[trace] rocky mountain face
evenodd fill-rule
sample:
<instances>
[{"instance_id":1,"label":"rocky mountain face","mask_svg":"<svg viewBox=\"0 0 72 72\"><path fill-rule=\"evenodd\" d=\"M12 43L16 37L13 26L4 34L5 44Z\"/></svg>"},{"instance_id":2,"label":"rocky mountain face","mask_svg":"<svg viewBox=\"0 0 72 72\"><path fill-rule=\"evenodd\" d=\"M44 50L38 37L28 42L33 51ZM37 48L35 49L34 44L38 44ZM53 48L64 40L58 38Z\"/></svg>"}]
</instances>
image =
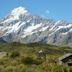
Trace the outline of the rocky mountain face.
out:
<instances>
[{"instance_id":1,"label":"rocky mountain face","mask_svg":"<svg viewBox=\"0 0 72 72\"><path fill-rule=\"evenodd\" d=\"M64 45L71 44L72 42L72 24L70 23L68 23L62 20L55 21L51 19L45 19L39 16L32 16L26 9L22 7L18 7L11 11L11 13L4 18L5 19L0 20L0 41L3 42L14 42L29 43L40 42L44 43L53 44L60 45Z\"/></svg>"}]
</instances>

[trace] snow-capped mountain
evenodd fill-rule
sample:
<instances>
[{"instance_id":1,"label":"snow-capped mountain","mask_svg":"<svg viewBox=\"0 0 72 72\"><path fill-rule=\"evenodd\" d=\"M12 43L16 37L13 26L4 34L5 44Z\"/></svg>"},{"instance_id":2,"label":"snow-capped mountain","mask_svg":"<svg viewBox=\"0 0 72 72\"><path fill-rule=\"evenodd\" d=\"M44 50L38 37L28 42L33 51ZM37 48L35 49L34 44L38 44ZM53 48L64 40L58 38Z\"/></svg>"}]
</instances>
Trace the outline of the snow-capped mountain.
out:
<instances>
[{"instance_id":1,"label":"snow-capped mountain","mask_svg":"<svg viewBox=\"0 0 72 72\"><path fill-rule=\"evenodd\" d=\"M39 42L51 44L63 45L64 44L71 44L72 42L72 24L70 23L68 23L62 20L55 21L51 19L45 19L39 16L32 16L26 9L22 7L19 7L14 9L10 12L11 13L4 18L5 19L0 20L0 41L11 42L15 42L28 43Z\"/></svg>"}]
</instances>

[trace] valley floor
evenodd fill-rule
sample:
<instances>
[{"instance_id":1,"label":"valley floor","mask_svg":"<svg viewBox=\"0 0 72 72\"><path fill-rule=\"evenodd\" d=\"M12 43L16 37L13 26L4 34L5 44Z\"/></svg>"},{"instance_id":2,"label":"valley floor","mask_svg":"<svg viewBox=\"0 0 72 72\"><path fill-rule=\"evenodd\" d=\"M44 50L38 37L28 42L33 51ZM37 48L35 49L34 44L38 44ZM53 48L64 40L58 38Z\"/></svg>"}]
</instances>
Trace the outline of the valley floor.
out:
<instances>
[{"instance_id":1,"label":"valley floor","mask_svg":"<svg viewBox=\"0 0 72 72\"><path fill-rule=\"evenodd\" d=\"M5 54L1 56L1 53L0 55L1 59L0 57L0 72L72 72L72 67L70 66L59 65L57 61L59 57L67 53L72 53L72 48L70 47L60 47L52 45L42 44L37 43L27 44L13 43L7 43L9 44L5 43L0 43L0 53L4 52ZM39 57L38 52L42 50L45 54L45 56L43 58Z\"/></svg>"}]
</instances>

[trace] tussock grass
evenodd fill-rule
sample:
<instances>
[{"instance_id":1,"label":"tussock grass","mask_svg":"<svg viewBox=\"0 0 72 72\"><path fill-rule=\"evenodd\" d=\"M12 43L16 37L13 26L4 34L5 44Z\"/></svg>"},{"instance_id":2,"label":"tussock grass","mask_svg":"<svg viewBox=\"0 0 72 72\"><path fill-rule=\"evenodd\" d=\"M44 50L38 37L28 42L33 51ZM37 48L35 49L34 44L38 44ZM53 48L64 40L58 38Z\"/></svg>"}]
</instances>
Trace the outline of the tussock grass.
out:
<instances>
[{"instance_id":1,"label":"tussock grass","mask_svg":"<svg viewBox=\"0 0 72 72\"><path fill-rule=\"evenodd\" d=\"M62 55L66 53L72 52L72 48L70 47L60 47L52 45L45 44L35 43L27 44L13 43L0 43L0 51L3 52L7 52L7 55L1 58L0 61L0 72L72 72L72 67L61 65L60 66L57 62L57 59ZM39 50L43 50L46 54L46 59L39 59L37 54Z\"/></svg>"}]
</instances>

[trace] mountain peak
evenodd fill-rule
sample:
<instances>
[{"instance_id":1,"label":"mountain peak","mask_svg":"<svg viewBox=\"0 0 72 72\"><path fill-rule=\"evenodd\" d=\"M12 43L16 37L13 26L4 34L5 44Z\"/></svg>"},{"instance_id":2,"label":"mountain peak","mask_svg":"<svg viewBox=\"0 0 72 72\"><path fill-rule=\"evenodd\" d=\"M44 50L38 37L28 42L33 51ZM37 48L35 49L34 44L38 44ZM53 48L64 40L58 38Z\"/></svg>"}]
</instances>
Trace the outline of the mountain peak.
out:
<instances>
[{"instance_id":1,"label":"mountain peak","mask_svg":"<svg viewBox=\"0 0 72 72\"><path fill-rule=\"evenodd\" d=\"M30 15L26 9L22 7L17 7L19 8L14 8L11 13L0 22L0 41L3 42L1 41L5 42L3 41L8 42L14 42L29 43L40 42L45 43L59 45L67 45L72 44L72 24L66 22L62 20L55 21L51 19L44 19L38 16L36 16Z\"/></svg>"},{"instance_id":2,"label":"mountain peak","mask_svg":"<svg viewBox=\"0 0 72 72\"><path fill-rule=\"evenodd\" d=\"M20 15L28 14L28 12L25 8L20 6L21 7L14 8L11 13L11 14L13 17L18 19Z\"/></svg>"}]
</instances>

